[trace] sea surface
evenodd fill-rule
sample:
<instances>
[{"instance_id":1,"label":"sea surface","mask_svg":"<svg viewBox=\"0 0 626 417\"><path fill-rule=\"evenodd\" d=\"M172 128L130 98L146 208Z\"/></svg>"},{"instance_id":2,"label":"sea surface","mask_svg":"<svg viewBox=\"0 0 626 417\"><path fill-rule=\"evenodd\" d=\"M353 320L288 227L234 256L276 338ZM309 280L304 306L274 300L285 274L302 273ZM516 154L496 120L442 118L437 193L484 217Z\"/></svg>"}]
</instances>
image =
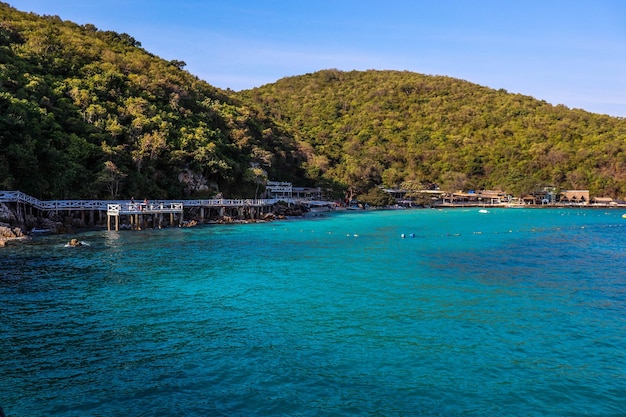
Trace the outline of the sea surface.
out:
<instances>
[{"instance_id":1,"label":"sea surface","mask_svg":"<svg viewBox=\"0 0 626 417\"><path fill-rule=\"evenodd\" d=\"M485 214L475 209L338 212L313 218L241 225L217 225L137 231L93 231L71 236L48 236L0 249L0 404L7 417L70 416L602 416L626 416L626 221L623 210L593 209L491 209ZM85 242L81 248L64 246L74 236Z\"/></svg>"}]
</instances>

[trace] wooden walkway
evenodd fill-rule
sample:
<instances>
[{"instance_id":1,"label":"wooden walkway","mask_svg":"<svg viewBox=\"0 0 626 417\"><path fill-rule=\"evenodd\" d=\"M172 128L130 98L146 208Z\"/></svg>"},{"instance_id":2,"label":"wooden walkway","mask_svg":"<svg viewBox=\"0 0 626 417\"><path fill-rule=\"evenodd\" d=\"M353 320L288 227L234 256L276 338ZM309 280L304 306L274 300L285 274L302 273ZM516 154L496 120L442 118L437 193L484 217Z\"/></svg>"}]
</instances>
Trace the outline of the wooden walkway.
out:
<instances>
[{"instance_id":1,"label":"wooden walkway","mask_svg":"<svg viewBox=\"0 0 626 417\"><path fill-rule=\"evenodd\" d=\"M107 204L107 229L112 230L111 220L115 219L115 230L119 232L120 224L120 215L128 215L130 220L131 229L138 229L145 228L146 222L145 216L150 215L152 219L152 228L156 227L161 228L163 221L163 214L170 214L170 224L174 224L174 218L177 213L179 220L179 226L183 221L183 203L178 202L166 204L164 203L150 204L139 203L111 204Z\"/></svg>"},{"instance_id":2,"label":"wooden walkway","mask_svg":"<svg viewBox=\"0 0 626 417\"><path fill-rule=\"evenodd\" d=\"M179 225L183 223L183 210L190 208L198 208L203 220L207 211L217 210L218 215L222 216L229 213L239 216L245 215L256 218L265 210L275 205L280 199L205 199L183 200L158 200L152 201L147 204L139 203L131 203L127 200L40 200L19 191L0 191L0 203L13 203L17 205L17 215L23 217L27 209L34 209L42 211L58 213L64 211L70 212L75 211L94 213L106 213L108 230L112 229L111 221L115 220L114 230L119 230L120 224L120 216L129 216L132 228L140 228L145 215L152 216L153 226L158 221L160 226L163 220L163 215L170 214L170 224L174 224L174 218L177 217ZM287 201L291 204L295 201Z\"/></svg>"}]
</instances>

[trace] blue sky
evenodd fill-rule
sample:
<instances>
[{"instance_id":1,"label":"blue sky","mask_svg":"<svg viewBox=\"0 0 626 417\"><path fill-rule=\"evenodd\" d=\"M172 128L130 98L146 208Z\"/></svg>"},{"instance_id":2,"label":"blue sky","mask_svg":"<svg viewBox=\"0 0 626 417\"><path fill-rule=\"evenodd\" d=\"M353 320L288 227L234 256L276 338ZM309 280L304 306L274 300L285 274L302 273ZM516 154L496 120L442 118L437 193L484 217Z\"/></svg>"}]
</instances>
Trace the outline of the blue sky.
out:
<instances>
[{"instance_id":1,"label":"blue sky","mask_svg":"<svg viewBox=\"0 0 626 417\"><path fill-rule=\"evenodd\" d=\"M91 23L100 29L128 33L140 42L145 49L165 59L177 59L187 62L186 70L217 87L238 90L256 87L288 76L304 74L330 68L345 70L390 69L456 77L490 87L528 95L548 102L626 118L626 1L618 0L378 0L203 0L4 0L19 10L60 17L81 24Z\"/></svg>"}]
</instances>

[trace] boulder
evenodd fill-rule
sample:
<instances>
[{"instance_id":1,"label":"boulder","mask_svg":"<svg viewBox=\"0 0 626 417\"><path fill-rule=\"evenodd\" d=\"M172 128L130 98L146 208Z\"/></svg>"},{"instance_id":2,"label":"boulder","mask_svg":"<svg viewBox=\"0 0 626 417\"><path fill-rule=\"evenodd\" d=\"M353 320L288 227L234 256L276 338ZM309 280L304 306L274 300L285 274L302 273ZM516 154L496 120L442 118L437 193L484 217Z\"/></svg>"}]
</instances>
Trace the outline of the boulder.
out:
<instances>
[{"instance_id":1,"label":"boulder","mask_svg":"<svg viewBox=\"0 0 626 417\"><path fill-rule=\"evenodd\" d=\"M51 233L59 233L62 228L63 224L61 222L55 221L51 219L45 218L40 218L38 228L48 231Z\"/></svg>"},{"instance_id":2,"label":"boulder","mask_svg":"<svg viewBox=\"0 0 626 417\"><path fill-rule=\"evenodd\" d=\"M0 223L16 224L17 222L17 218L14 212L12 212L6 204L2 203L0 203Z\"/></svg>"},{"instance_id":3,"label":"boulder","mask_svg":"<svg viewBox=\"0 0 626 417\"><path fill-rule=\"evenodd\" d=\"M12 239L24 237L24 235L21 228L17 227L12 227L6 224L0 224L0 238L8 239Z\"/></svg>"}]
</instances>

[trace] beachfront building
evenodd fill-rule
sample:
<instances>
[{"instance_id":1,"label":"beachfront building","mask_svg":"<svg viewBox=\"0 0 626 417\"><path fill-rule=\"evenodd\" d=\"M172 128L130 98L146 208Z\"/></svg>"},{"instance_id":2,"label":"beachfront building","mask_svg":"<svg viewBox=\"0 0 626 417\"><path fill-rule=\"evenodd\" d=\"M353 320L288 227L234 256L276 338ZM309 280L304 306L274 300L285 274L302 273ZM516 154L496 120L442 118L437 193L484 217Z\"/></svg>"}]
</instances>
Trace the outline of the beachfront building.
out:
<instances>
[{"instance_id":1,"label":"beachfront building","mask_svg":"<svg viewBox=\"0 0 626 417\"><path fill-rule=\"evenodd\" d=\"M293 187L292 192L294 198L300 200L308 200L306 201L315 200L322 200L323 195L321 188L317 187Z\"/></svg>"},{"instance_id":2,"label":"beachfront building","mask_svg":"<svg viewBox=\"0 0 626 417\"><path fill-rule=\"evenodd\" d=\"M410 207L418 200L418 204L437 204L442 202L446 192L438 189L424 189L410 192L404 189L388 188L383 188L384 192L391 195L399 205Z\"/></svg>"},{"instance_id":3,"label":"beachfront building","mask_svg":"<svg viewBox=\"0 0 626 417\"><path fill-rule=\"evenodd\" d=\"M397 202L402 201L406 199L407 190L401 189L399 189L383 188L383 191L388 194L392 196Z\"/></svg>"},{"instance_id":4,"label":"beachfront building","mask_svg":"<svg viewBox=\"0 0 626 417\"><path fill-rule=\"evenodd\" d=\"M274 199L282 199L289 200L293 199L300 200L322 200L323 195L321 188L317 187L294 187L291 182L268 181L266 185L266 192L267 198Z\"/></svg>"},{"instance_id":5,"label":"beachfront building","mask_svg":"<svg viewBox=\"0 0 626 417\"><path fill-rule=\"evenodd\" d=\"M267 198L274 199L289 199L293 198L293 187L291 182L268 181L265 188L266 192Z\"/></svg>"},{"instance_id":6,"label":"beachfront building","mask_svg":"<svg viewBox=\"0 0 626 417\"><path fill-rule=\"evenodd\" d=\"M450 193L443 197L443 204L460 205L496 205L505 203L510 200L506 193L494 190L481 190L477 191L471 190L467 192L462 192Z\"/></svg>"},{"instance_id":7,"label":"beachfront building","mask_svg":"<svg viewBox=\"0 0 626 417\"><path fill-rule=\"evenodd\" d=\"M560 203L564 204L568 204L585 205L589 204L590 200L589 190L562 190L560 194L560 198L559 199Z\"/></svg>"},{"instance_id":8,"label":"beachfront building","mask_svg":"<svg viewBox=\"0 0 626 417\"><path fill-rule=\"evenodd\" d=\"M616 206L620 204L619 202L614 200L613 198L607 197L593 197L590 202L591 204L601 206Z\"/></svg>"}]
</instances>

